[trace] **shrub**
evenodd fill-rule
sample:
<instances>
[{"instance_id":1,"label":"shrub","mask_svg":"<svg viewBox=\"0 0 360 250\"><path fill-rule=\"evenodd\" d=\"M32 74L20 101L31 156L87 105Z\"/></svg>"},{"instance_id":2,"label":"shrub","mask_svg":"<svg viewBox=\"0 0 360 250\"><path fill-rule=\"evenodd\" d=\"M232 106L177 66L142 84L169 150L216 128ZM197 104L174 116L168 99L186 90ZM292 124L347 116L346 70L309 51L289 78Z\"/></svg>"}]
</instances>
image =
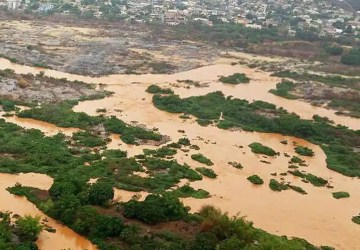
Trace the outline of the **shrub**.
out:
<instances>
[{"instance_id":1,"label":"shrub","mask_svg":"<svg viewBox=\"0 0 360 250\"><path fill-rule=\"evenodd\" d=\"M341 62L346 65L360 65L360 48L353 48L351 51L341 57Z\"/></svg>"},{"instance_id":2,"label":"shrub","mask_svg":"<svg viewBox=\"0 0 360 250\"><path fill-rule=\"evenodd\" d=\"M352 219L353 222L360 225L360 215L356 216L353 216Z\"/></svg>"},{"instance_id":3,"label":"shrub","mask_svg":"<svg viewBox=\"0 0 360 250\"><path fill-rule=\"evenodd\" d=\"M251 177L250 175L247 179L252 183L256 185L260 185L264 183L263 179L261 178L257 175L252 175Z\"/></svg>"},{"instance_id":4,"label":"shrub","mask_svg":"<svg viewBox=\"0 0 360 250\"><path fill-rule=\"evenodd\" d=\"M328 181L320 177L318 177L312 174L308 173L306 174L301 172L297 170L293 171L288 171L289 173L293 175L304 179L308 181L315 186L320 187L325 186L328 182Z\"/></svg>"},{"instance_id":5,"label":"shrub","mask_svg":"<svg viewBox=\"0 0 360 250\"><path fill-rule=\"evenodd\" d=\"M300 146L296 146L298 147L295 147L295 152L299 154L299 155L306 156L314 156L314 154L313 150L307 147Z\"/></svg>"},{"instance_id":6,"label":"shrub","mask_svg":"<svg viewBox=\"0 0 360 250\"><path fill-rule=\"evenodd\" d=\"M101 138L101 137L96 135L96 134L86 131L78 131L73 134L72 139L76 141L76 144L79 145L89 147L95 147L102 146L106 145L106 141Z\"/></svg>"},{"instance_id":7,"label":"shrub","mask_svg":"<svg viewBox=\"0 0 360 250\"><path fill-rule=\"evenodd\" d=\"M329 54L334 56L338 56L342 55L342 54L344 50L342 47L334 46L325 46L324 51L325 49L325 52Z\"/></svg>"},{"instance_id":8,"label":"shrub","mask_svg":"<svg viewBox=\"0 0 360 250\"><path fill-rule=\"evenodd\" d=\"M14 111L16 107L14 102L9 100L0 100L0 105L2 105L3 110L6 112Z\"/></svg>"},{"instance_id":9,"label":"shrub","mask_svg":"<svg viewBox=\"0 0 360 250\"><path fill-rule=\"evenodd\" d=\"M199 167L195 169L203 175L210 178L216 178L217 176L217 174L211 169L203 167Z\"/></svg>"},{"instance_id":10,"label":"shrub","mask_svg":"<svg viewBox=\"0 0 360 250\"><path fill-rule=\"evenodd\" d=\"M260 143L255 142L248 145L251 149L252 152L258 154L264 154L270 156L275 156L277 154L276 151L275 151L269 147L265 146Z\"/></svg>"},{"instance_id":11,"label":"shrub","mask_svg":"<svg viewBox=\"0 0 360 250\"><path fill-rule=\"evenodd\" d=\"M150 85L146 90L146 92L153 94L172 94L174 93L173 90L172 90L168 88L162 88L156 85Z\"/></svg>"},{"instance_id":12,"label":"shrub","mask_svg":"<svg viewBox=\"0 0 360 250\"><path fill-rule=\"evenodd\" d=\"M287 190L289 188L286 185L281 183L274 179L271 179L269 183L269 187L274 191L278 191L279 192L283 190Z\"/></svg>"},{"instance_id":13,"label":"shrub","mask_svg":"<svg viewBox=\"0 0 360 250\"><path fill-rule=\"evenodd\" d=\"M163 147L156 150L144 149L143 151L145 155L153 155L151 156L155 157L166 158L164 157L175 155L177 152L177 150L172 148L167 147Z\"/></svg>"},{"instance_id":14,"label":"shrub","mask_svg":"<svg viewBox=\"0 0 360 250\"><path fill-rule=\"evenodd\" d=\"M187 138L180 138L177 143L185 146L190 146L191 144L189 139Z\"/></svg>"},{"instance_id":15,"label":"shrub","mask_svg":"<svg viewBox=\"0 0 360 250\"><path fill-rule=\"evenodd\" d=\"M202 189L196 190L188 184L185 185L173 191L173 192L177 197L181 197L185 198L186 197L192 197L198 199L202 199L210 197L210 193Z\"/></svg>"},{"instance_id":16,"label":"shrub","mask_svg":"<svg viewBox=\"0 0 360 250\"><path fill-rule=\"evenodd\" d=\"M332 194L335 199L347 198L351 196L350 195L348 192L344 192L340 191L341 192L333 192Z\"/></svg>"},{"instance_id":17,"label":"shrub","mask_svg":"<svg viewBox=\"0 0 360 250\"><path fill-rule=\"evenodd\" d=\"M302 164L305 162L304 160L296 156L293 156L290 160L291 163L295 163Z\"/></svg>"},{"instance_id":18,"label":"shrub","mask_svg":"<svg viewBox=\"0 0 360 250\"><path fill-rule=\"evenodd\" d=\"M235 168L239 169L243 169L243 167L241 163L235 162L228 162L228 164Z\"/></svg>"},{"instance_id":19,"label":"shrub","mask_svg":"<svg viewBox=\"0 0 360 250\"><path fill-rule=\"evenodd\" d=\"M226 76L221 76L219 79L220 82L230 84L248 83L250 82L250 79L243 73L236 73L230 76L224 77Z\"/></svg>"},{"instance_id":20,"label":"shrub","mask_svg":"<svg viewBox=\"0 0 360 250\"><path fill-rule=\"evenodd\" d=\"M293 82L285 80L282 80L282 82L276 84L276 89L271 89L269 92L276 95L286 98L290 99L294 99L298 98L296 96L289 93L289 91L291 91L294 89L295 85Z\"/></svg>"},{"instance_id":21,"label":"shrub","mask_svg":"<svg viewBox=\"0 0 360 250\"><path fill-rule=\"evenodd\" d=\"M205 155L199 154L194 154L190 156L192 157L191 158L194 160L204 164L208 166L211 166L215 164L209 159L204 156Z\"/></svg>"}]
</instances>

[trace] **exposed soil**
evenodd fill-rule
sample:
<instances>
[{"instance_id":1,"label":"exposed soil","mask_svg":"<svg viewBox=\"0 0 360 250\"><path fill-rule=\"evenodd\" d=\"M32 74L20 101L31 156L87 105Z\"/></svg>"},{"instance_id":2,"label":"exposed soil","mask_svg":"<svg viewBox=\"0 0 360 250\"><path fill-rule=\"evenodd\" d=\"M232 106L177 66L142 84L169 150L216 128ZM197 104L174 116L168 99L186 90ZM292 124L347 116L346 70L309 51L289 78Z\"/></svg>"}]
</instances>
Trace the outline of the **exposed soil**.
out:
<instances>
[{"instance_id":1,"label":"exposed soil","mask_svg":"<svg viewBox=\"0 0 360 250\"><path fill-rule=\"evenodd\" d=\"M102 93L96 90L91 85L79 82L72 82L65 79L57 79L48 77L44 77L39 75L35 76L30 74L24 75L15 74L9 71L0 71L0 98L16 101L29 103L30 102L39 102L44 103L78 99L81 97L99 95Z\"/></svg>"},{"instance_id":2,"label":"exposed soil","mask_svg":"<svg viewBox=\"0 0 360 250\"><path fill-rule=\"evenodd\" d=\"M119 73L132 74L157 73L170 73L192 69L208 63L218 54L217 50L207 45L186 41L162 40L151 34L148 27L141 25L130 25L126 23L86 22L78 20L67 21L62 17L54 16L45 20L40 19L36 20L16 19L12 20L7 16L0 17L0 54L22 64L50 68L65 72L94 76Z\"/></svg>"}]
</instances>

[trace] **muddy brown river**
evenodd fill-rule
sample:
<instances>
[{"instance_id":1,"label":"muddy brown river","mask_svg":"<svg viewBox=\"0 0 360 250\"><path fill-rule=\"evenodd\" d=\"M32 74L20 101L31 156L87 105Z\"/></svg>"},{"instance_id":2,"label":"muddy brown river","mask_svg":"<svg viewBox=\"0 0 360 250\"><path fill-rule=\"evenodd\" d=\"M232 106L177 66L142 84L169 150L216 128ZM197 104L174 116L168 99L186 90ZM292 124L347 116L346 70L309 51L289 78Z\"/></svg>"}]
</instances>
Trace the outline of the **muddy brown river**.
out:
<instances>
[{"instance_id":1,"label":"muddy brown river","mask_svg":"<svg viewBox=\"0 0 360 250\"><path fill-rule=\"evenodd\" d=\"M135 121L150 128L157 127L162 134L169 135L174 142L185 135L193 142L200 146L201 152L215 163L213 169L219 176L215 179L205 178L201 181L191 183L192 187L205 189L212 194L211 198L200 200L187 198L182 200L195 211L205 204L212 204L233 215L239 214L254 222L255 226L274 234L301 237L317 245L330 245L340 249L358 249L360 245L360 227L351 221L351 217L360 213L360 180L343 176L326 168L325 155L318 146L297 138L276 134L221 130L213 126L201 127L192 119L184 121L176 115L158 110L151 103L152 95L145 92L149 84L156 83L162 86L170 87L182 97L201 95L220 90L226 95L249 100L263 100L277 105L306 119L310 119L315 114L328 117L336 123L355 129L360 129L359 119L337 116L334 111L319 107L315 107L301 101L283 99L267 92L280 81L268 73L241 65L232 66L227 63L220 63L184 72L168 75L114 75L94 78L69 74L51 70L42 70L49 76L93 83L102 83L107 84L106 90L115 91L113 96L100 100L80 102L73 110L95 115L97 108L107 108L107 115L114 115L129 123ZM284 181L303 188L308 194L302 195L291 190L278 193L270 190L267 184L271 178L280 179L279 174L287 171L289 158L285 157L284 153L295 155L293 143L309 147L315 152L315 157L304 157L308 165L303 170L329 180L334 189L315 187L291 175L283 176ZM234 73L246 73L251 79L251 83L233 86L226 85L216 81L220 75L230 75ZM253 142L259 142L280 152L280 156L266 158L253 154L247 145ZM152 148L148 146L129 146L121 142L117 136L113 136L109 147L127 150L130 156L141 153L143 148ZM38 73L41 69L13 64L1 58L0 69L10 68L19 73ZM21 204L8 207L13 212L20 210L21 214L34 212L34 207L23 199ZM190 158L194 150L188 153L180 152L175 157L181 163L187 163L193 167L202 166ZM190 80L207 83L209 87L187 89L185 84L177 83L177 80ZM254 173L263 178L266 184L259 187L251 184L246 178ZM69 240L56 233L52 237L59 237L57 242L64 242L64 246L74 243L74 239L82 238L73 232ZM351 198L338 200L334 199L331 193L337 191L345 191L350 192ZM50 125L34 123L33 126L52 135L56 128ZM134 193L116 190L116 199L129 200ZM228 165L229 161L238 161L245 167L241 171ZM41 249L55 249L46 247L47 237L40 236L39 243ZM13 117L12 122L32 127L32 121L19 121ZM8 175L0 175L0 182L8 179ZM289 141L287 145L280 144L283 139ZM259 162L266 159L270 164ZM82 249L79 244L73 249ZM1 184L1 193L5 185ZM177 132L184 129L184 134ZM278 173L275 178L271 173ZM33 186L39 184L32 181ZM142 193L142 199L147 193ZM20 199L12 196L12 199Z\"/></svg>"}]
</instances>

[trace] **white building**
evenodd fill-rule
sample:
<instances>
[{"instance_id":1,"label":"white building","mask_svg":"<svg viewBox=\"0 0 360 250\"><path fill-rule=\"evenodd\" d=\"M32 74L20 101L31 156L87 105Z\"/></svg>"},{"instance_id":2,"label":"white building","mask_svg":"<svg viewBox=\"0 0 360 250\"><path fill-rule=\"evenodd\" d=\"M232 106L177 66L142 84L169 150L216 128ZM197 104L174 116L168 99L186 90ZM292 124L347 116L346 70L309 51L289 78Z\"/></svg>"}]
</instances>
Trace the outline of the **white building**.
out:
<instances>
[{"instance_id":1,"label":"white building","mask_svg":"<svg viewBox=\"0 0 360 250\"><path fill-rule=\"evenodd\" d=\"M21 0L7 0L7 5L8 9L14 9L12 10L17 9L19 8L21 4Z\"/></svg>"}]
</instances>

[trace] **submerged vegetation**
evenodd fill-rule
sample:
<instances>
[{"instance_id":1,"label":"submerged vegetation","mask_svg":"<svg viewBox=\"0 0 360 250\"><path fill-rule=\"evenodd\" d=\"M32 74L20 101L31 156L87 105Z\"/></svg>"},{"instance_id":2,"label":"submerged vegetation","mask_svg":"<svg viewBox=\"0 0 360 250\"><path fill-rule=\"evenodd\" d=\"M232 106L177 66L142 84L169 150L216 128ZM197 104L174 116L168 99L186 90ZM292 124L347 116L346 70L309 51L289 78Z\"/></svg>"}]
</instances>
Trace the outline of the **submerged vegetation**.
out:
<instances>
[{"instance_id":1,"label":"submerged vegetation","mask_svg":"<svg viewBox=\"0 0 360 250\"><path fill-rule=\"evenodd\" d=\"M156 85L153 84L149 86L146 90L146 92L154 94L172 94L174 93L173 90L166 88L162 88Z\"/></svg>"},{"instance_id":2,"label":"submerged vegetation","mask_svg":"<svg viewBox=\"0 0 360 250\"><path fill-rule=\"evenodd\" d=\"M289 92L293 90L295 85L293 82L284 80L281 82L276 84L276 89L271 89L269 92L276 95L286 98L291 99L296 99L297 97Z\"/></svg>"},{"instance_id":3,"label":"submerged vegetation","mask_svg":"<svg viewBox=\"0 0 360 250\"><path fill-rule=\"evenodd\" d=\"M328 181L322 178L309 173L303 173L298 170L294 170L296 171L289 171L287 172L293 175L301 178L309 182L315 186L320 187L324 186L329 183L328 182Z\"/></svg>"},{"instance_id":4,"label":"submerged vegetation","mask_svg":"<svg viewBox=\"0 0 360 250\"><path fill-rule=\"evenodd\" d=\"M307 147L300 146L296 146L295 148L295 152L300 155L305 156L314 156L314 154L313 150Z\"/></svg>"},{"instance_id":5,"label":"submerged vegetation","mask_svg":"<svg viewBox=\"0 0 360 250\"><path fill-rule=\"evenodd\" d=\"M195 169L203 175L210 178L216 178L217 176L217 174L211 169L203 167L199 167Z\"/></svg>"},{"instance_id":6,"label":"submerged vegetation","mask_svg":"<svg viewBox=\"0 0 360 250\"><path fill-rule=\"evenodd\" d=\"M248 145L251 149L252 152L256 154L263 154L269 156L273 156L277 155L276 151L275 151L269 147L265 146L260 143L255 142Z\"/></svg>"},{"instance_id":7,"label":"submerged vegetation","mask_svg":"<svg viewBox=\"0 0 360 250\"><path fill-rule=\"evenodd\" d=\"M98 116L90 116L82 112L75 112L72 110L73 106L77 105L78 101L66 101L59 103L43 104L43 106L21 111L17 116L24 118L31 118L51 123L61 127L73 127L83 129L93 129L99 126L103 126L107 132L121 135L120 139L129 144L136 144L138 140L151 140L160 141L163 137L159 134L142 128L129 125L114 116L110 117Z\"/></svg>"},{"instance_id":8,"label":"submerged vegetation","mask_svg":"<svg viewBox=\"0 0 360 250\"><path fill-rule=\"evenodd\" d=\"M322 75L307 73L299 73L286 70L287 71L282 71L276 72L271 75L284 78L288 78L299 81L313 81L322 83L331 86L342 87L347 88L360 89L359 84L358 86L359 80L358 78L350 78L334 75Z\"/></svg>"},{"instance_id":9,"label":"submerged vegetation","mask_svg":"<svg viewBox=\"0 0 360 250\"><path fill-rule=\"evenodd\" d=\"M249 78L243 73L236 73L230 76L221 76L219 79L220 82L229 84L233 84L248 83L250 82L250 78Z\"/></svg>"},{"instance_id":10,"label":"submerged vegetation","mask_svg":"<svg viewBox=\"0 0 360 250\"><path fill-rule=\"evenodd\" d=\"M279 192L285 190L289 189L288 188L288 186L282 183L281 183L274 179L270 179L269 185L270 189L274 190L272 191L277 191Z\"/></svg>"},{"instance_id":11,"label":"submerged vegetation","mask_svg":"<svg viewBox=\"0 0 360 250\"><path fill-rule=\"evenodd\" d=\"M204 164L208 166L211 166L215 164L209 159L203 155L201 154L194 154L190 156L192 157L191 158L194 160Z\"/></svg>"},{"instance_id":12,"label":"submerged vegetation","mask_svg":"<svg viewBox=\"0 0 360 250\"><path fill-rule=\"evenodd\" d=\"M186 98L182 99L176 95L162 96L154 95L153 100L154 105L158 108L173 113L187 113L195 116L199 119L207 120L211 122L217 121L222 112L224 118L216 124L221 129L241 128L247 131L268 132L294 136L302 138L321 146L327 156L327 167L348 176L360 176L360 154L353 149L360 146L360 131L351 130L343 126L336 126L320 120L304 120L295 114L289 113L282 109L277 109L275 105L260 101L255 101L251 103L247 101L224 96L221 92L215 92L206 95Z\"/></svg>"},{"instance_id":13,"label":"submerged vegetation","mask_svg":"<svg viewBox=\"0 0 360 250\"><path fill-rule=\"evenodd\" d=\"M190 214L188 210L178 198L171 193L155 194L148 195L144 201L131 200L120 204L113 204L106 207L94 207L88 201L86 194L89 187L86 182L73 178L65 180L55 180L54 185L60 186L64 192L57 196L51 195L41 199L35 195L32 188L24 187L11 188L10 191L19 195L24 195L50 216L61 221L72 229L88 238L98 246L100 250L111 249L115 250L124 249L207 249L211 250L220 249L251 249L261 247L265 249L319 249L304 240L296 238L290 239L284 236L275 236L253 227L252 223L241 217L231 217L212 206L203 206L197 214ZM173 221L178 224L191 230L182 231L176 227L167 233L159 231L149 225L171 226Z\"/></svg>"},{"instance_id":14,"label":"submerged vegetation","mask_svg":"<svg viewBox=\"0 0 360 250\"><path fill-rule=\"evenodd\" d=\"M353 216L352 218L352 222L353 222L360 225L360 214L357 216Z\"/></svg>"}]
</instances>

